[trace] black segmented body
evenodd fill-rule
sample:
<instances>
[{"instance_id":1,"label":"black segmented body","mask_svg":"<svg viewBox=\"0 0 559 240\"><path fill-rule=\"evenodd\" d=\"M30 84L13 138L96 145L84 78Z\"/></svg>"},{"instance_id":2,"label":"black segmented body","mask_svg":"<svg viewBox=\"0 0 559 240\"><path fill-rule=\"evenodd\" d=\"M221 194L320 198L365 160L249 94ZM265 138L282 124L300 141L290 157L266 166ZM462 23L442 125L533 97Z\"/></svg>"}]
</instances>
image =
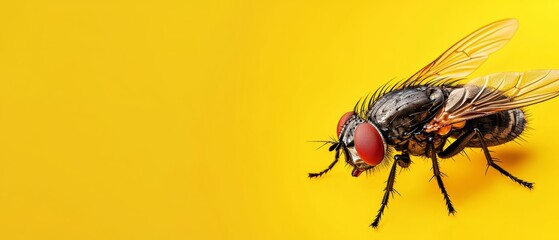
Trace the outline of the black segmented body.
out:
<instances>
[{"instance_id":1,"label":"black segmented body","mask_svg":"<svg viewBox=\"0 0 559 240\"><path fill-rule=\"evenodd\" d=\"M525 127L526 122L524 113L519 109L510 110L466 121L466 125L460 129L454 129L446 136L424 132L423 128L425 124L432 120L436 113L441 110L450 92L459 86L416 86L392 91L380 97L367 112L367 118L377 126L388 144L394 146L396 150L418 156L426 156L427 139L431 138L437 152L443 148L447 138L452 137L456 138L465 133L475 128L479 129L487 145L491 146L498 145L513 140L521 134ZM477 136L468 143L466 147L482 147Z\"/></svg>"},{"instance_id":2,"label":"black segmented body","mask_svg":"<svg viewBox=\"0 0 559 240\"><path fill-rule=\"evenodd\" d=\"M466 126L460 131L456 131L453 133L453 137L457 137L467 130L475 128L479 129L482 133L486 144L489 146L494 146L502 144L515 139L522 133L526 125L525 113L520 109L512 109L514 110L504 111L473 120L467 121ZM468 142L467 147L481 147L479 138L475 137Z\"/></svg>"}]
</instances>

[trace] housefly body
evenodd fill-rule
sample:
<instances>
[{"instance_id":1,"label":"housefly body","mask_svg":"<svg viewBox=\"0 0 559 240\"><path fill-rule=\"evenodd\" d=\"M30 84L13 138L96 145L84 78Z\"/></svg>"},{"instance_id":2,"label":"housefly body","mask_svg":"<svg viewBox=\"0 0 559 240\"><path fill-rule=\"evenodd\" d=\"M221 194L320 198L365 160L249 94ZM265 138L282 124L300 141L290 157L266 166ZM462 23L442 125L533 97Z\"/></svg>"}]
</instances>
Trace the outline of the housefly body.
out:
<instances>
[{"instance_id":1,"label":"housefly body","mask_svg":"<svg viewBox=\"0 0 559 240\"><path fill-rule=\"evenodd\" d=\"M444 198L449 214L454 214L455 210L443 182L438 160L452 157L461 152L466 148L481 148L485 156L488 165L513 181L532 190L533 183L520 179L498 165L491 156L488 147L504 144L519 137L526 125L525 113L521 108L548 100L559 96L559 70L535 70L524 72L508 72L491 74L460 83L483 63L489 55L504 46L514 35L518 24L516 19L505 19L485 26L467 36L455 44L432 62L407 79L391 85L386 85L367 98L357 103L353 111L343 114L337 125L337 140L327 142L331 144L330 150L335 152L334 161L324 170L318 173L310 173L309 178L318 177L329 171L338 161L343 154L346 162L352 167L352 176L357 177L363 172L372 170L379 165L386 164L391 166L380 208L371 226L377 227L389 200L389 196L393 193L397 168L408 168L411 164L410 155L427 157L432 163L433 175ZM455 139L449 145L445 147L448 139Z\"/></svg>"}]
</instances>

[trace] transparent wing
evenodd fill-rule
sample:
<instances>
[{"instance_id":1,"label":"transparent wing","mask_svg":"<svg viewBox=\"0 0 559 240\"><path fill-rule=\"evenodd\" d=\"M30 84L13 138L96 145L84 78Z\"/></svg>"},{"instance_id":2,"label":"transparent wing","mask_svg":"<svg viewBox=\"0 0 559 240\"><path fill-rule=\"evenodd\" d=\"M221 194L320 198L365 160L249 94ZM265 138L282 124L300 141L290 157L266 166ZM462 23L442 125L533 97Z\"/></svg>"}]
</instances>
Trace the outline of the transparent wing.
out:
<instances>
[{"instance_id":1,"label":"transparent wing","mask_svg":"<svg viewBox=\"0 0 559 240\"><path fill-rule=\"evenodd\" d=\"M413 75L408 79L400 84L400 87L406 87L423 84L430 80L447 79L460 79L465 77L474 71L487 59L488 55L502 48L513 36L518 26L517 19L505 19L487 25L475 31L456 43L436 59Z\"/></svg>"},{"instance_id":2,"label":"transparent wing","mask_svg":"<svg viewBox=\"0 0 559 240\"><path fill-rule=\"evenodd\" d=\"M524 107L551 99L555 97L559 96L559 70L534 70L521 73L514 72L502 73L498 73L473 79L462 87L457 87L450 92L448 99L442 111L438 113L431 124L435 123L441 126L448 125L484 116L498 112Z\"/></svg>"}]
</instances>

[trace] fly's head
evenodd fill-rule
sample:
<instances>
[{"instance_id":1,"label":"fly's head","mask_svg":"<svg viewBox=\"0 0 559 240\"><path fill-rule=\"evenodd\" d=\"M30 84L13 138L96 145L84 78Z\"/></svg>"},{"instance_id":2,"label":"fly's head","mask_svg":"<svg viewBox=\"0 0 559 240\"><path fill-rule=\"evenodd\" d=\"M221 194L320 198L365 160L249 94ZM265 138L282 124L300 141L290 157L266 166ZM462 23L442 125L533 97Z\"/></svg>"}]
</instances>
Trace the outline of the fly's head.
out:
<instances>
[{"instance_id":1,"label":"fly's head","mask_svg":"<svg viewBox=\"0 0 559 240\"><path fill-rule=\"evenodd\" d=\"M379 164L389 156L388 147L380 131L373 123L362 118L356 113L352 111L344 114L339 121L337 127L337 134L339 141L333 144L330 150L336 150L336 157L339 157L339 151L343 151L347 163L353 167L352 176L357 177L363 172L372 169Z\"/></svg>"}]
</instances>

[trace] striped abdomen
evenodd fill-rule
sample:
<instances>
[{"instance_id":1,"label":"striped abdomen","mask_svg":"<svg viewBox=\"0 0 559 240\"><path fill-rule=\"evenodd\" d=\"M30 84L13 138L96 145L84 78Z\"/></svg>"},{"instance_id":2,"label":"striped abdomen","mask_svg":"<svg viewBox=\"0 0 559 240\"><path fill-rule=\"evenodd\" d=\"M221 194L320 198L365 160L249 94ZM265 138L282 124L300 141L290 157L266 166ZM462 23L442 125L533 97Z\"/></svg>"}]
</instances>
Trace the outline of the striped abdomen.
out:
<instances>
[{"instance_id":1,"label":"striped abdomen","mask_svg":"<svg viewBox=\"0 0 559 240\"><path fill-rule=\"evenodd\" d=\"M467 121L467 123L464 129L478 128L481 132L485 141L488 146L493 146L503 144L516 138L524 131L526 124L525 113L520 109L514 109L512 110L505 111L479 118ZM467 147L481 147L479 139L476 135L467 145Z\"/></svg>"}]
</instances>

